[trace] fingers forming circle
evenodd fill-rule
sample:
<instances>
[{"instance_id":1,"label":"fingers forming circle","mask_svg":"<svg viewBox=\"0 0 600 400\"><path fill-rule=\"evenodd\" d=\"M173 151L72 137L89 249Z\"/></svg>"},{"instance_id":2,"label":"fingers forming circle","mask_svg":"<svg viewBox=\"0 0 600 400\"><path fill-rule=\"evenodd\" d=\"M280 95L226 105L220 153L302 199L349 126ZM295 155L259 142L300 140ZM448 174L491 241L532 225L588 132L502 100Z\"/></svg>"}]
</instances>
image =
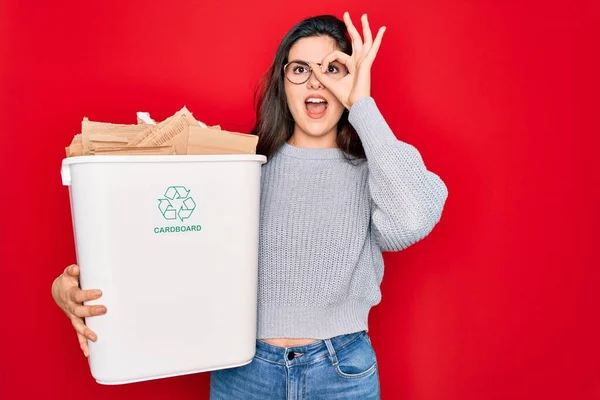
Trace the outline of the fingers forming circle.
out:
<instances>
[{"instance_id":1,"label":"fingers forming circle","mask_svg":"<svg viewBox=\"0 0 600 400\"><path fill-rule=\"evenodd\" d=\"M354 66L351 65L352 57L344 52L337 50L335 50L323 59L321 65L321 72L325 72L331 63L335 61L340 61L350 72Z\"/></svg>"}]
</instances>

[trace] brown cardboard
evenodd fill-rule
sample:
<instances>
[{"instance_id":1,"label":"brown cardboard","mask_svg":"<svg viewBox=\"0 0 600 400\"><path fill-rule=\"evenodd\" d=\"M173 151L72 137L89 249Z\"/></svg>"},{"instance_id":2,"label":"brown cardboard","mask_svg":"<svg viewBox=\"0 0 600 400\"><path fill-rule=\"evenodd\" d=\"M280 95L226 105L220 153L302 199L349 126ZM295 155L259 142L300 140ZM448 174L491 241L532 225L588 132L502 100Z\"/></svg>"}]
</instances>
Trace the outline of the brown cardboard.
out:
<instances>
[{"instance_id":1,"label":"brown cardboard","mask_svg":"<svg viewBox=\"0 0 600 400\"><path fill-rule=\"evenodd\" d=\"M88 154L90 150L90 136L96 134L107 134L125 137L129 140L133 139L137 134L145 129L145 125L136 125L116 124L101 122L91 121L87 118L84 118L82 122L82 132L83 154Z\"/></svg>"},{"instance_id":2,"label":"brown cardboard","mask_svg":"<svg viewBox=\"0 0 600 400\"><path fill-rule=\"evenodd\" d=\"M97 150L92 154L97 155L133 155L137 154L144 155L176 155L174 146L161 146L139 147L133 147L129 146L127 147L118 147L102 148Z\"/></svg>"},{"instance_id":3,"label":"brown cardboard","mask_svg":"<svg viewBox=\"0 0 600 400\"><path fill-rule=\"evenodd\" d=\"M189 138L187 148L187 155L193 155L222 154L256 154L256 147L258 140L258 136L254 135L231 132L215 129L189 126Z\"/></svg>"},{"instance_id":4,"label":"brown cardboard","mask_svg":"<svg viewBox=\"0 0 600 400\"><path fill-rule=\"evenodd\" d=\"M92 134L94 135L89 135L90 147L89 149L90 153L95 153L98 149L105 148L117 147L122 146L127 146L129 140L125 137L115 135L101 134Z\"/></svg>"},{"instance_id":5,"label":"brown cardboard","mask_svg":"<svg viewBox=\"0 0 600 400\"><path fill-rule=\"evenodd\" d=\"M82 134L77 134L75 135L74 135L73 139L70 145L65 148L67 157L72 157L82 155Z\"/></svg>"},{"instance_id":6,"label":"brown cardboard","mask_svg":"<svg viewBox=\"0 0 600 400\"><path fill-rule=\"evenodd\" d=\"M130 141L127 137L115 135L107 134L90 134L89 137L90 142L96 142L105 143L109 142L116 143L122 143L126 144Z\"/></svg>"},{"instance_id":7,"label":"brown cardboard","mask_svg":"<svg viewBox=\"0 0 600 400\"><path fill-rule=\"evenodd\" d=\"M137 146L141 144L145 140L149 137L156 135L155 131L158 131L159 128L158 125L148 125L140 124L140 126L144 128L138 132L129 142L129 146Z\"/></svg>"},{"instance_id":8,"label":"brown cardboard","mask_svg":"<svg viewBox=\"0 0 600 400\"><path fill-rule=\"evenodd\" d=\"M147 125L147 129L136 136L130 144L133 146L152 146L173 145L177 154L181 155L186 154L186 149L188 138L188 134L187 125L197 126L199 121L196 121L189 110L185 106L175 114L155 126Z\"/></svg>"},{"instance_id":9,"label":"brown cardboard","mask_svg":"<svg viewBox=\"0 0 600 400\"><path fill-rule=\"evenodd\" d=\"M220 125L209 126L202 122L195 119L190 111L185 106L173 115L160 122L156 123L147 112L138 112L136 124L130 125L91 121L85 117L82 122L82 133L75 135L70 145L65 148L66 157L70 157L82 155L155 154L199 155L208 154L256 154L256 146L259 138L254 135L232 132L222 130Z\"/></svg>"},{"instance_id":10,"label":"brown cardboard","mask_svg":"<svg viewBox=\"0 0 600 400\"><path fill-rule=\"evenodd\" d=\"M190 114L184 115L182 114L172 119L167 123L161 126L160 129L153 130L152 134L148 136L137 145L142 146L153 146L174 145L177 154L186 154L186 150L189 132L188 128L190 124L196 124L196 122Z\"/></svg>"}]
</instances>

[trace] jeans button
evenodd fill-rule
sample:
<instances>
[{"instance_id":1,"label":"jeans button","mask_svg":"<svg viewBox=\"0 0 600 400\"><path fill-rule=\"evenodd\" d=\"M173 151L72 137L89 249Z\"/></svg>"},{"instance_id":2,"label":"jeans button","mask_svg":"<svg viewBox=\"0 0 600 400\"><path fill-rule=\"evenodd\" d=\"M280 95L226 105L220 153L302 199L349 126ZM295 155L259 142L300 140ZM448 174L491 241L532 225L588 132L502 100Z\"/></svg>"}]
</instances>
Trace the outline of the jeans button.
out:
<instances>
[{"instance_id":1,"label":"jeans button","mask_svg":"<svg viewBox=\"0 0 600 400\"><path fill-rule=\"evenodd\" d=\"M287 356L288 360L293 360L295 357L295 353L296 352L293 351L289 352Z\"/></svg>"}]
</instances>

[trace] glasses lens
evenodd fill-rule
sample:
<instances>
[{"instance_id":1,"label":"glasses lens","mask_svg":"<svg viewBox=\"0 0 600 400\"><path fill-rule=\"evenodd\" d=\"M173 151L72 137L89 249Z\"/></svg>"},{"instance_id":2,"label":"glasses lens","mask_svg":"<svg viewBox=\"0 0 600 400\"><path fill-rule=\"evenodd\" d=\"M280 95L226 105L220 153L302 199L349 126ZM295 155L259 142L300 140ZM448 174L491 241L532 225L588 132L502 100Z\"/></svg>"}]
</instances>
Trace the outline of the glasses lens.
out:
<instances>
[{"instance_id":1,"label":"glasses lens","mask_svg":"<svg viewBox=\"0 0 600 400\"><path fill-rule=\"evenodd\" d=\"M308 80L311 72L308 64L301 62L292 62L287 65L285 70L286 78L292 82L299 84L304 82Z\"/></svg>"}]
</instances>

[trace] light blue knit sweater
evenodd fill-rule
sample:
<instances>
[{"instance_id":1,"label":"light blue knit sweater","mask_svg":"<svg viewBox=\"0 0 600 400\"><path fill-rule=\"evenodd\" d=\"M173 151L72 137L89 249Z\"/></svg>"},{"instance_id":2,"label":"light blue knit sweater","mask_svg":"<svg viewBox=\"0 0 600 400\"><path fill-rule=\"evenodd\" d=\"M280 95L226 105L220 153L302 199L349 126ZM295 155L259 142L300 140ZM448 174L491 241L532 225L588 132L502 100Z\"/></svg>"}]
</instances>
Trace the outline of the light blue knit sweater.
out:
<instances>
[{"instance_id":1,"label":"light blue knit sweater","mask_svg":"<svg viewBox=\"0 0 600 400\"><path fill-rule=\"evenodd\" d=\"M382 116L373 99L369 97L358 100L350 109L349 119L362 141L368 161L354 165L346 160L341 149L306 149L284 144L262 169L262 180L259 253L258 338L328 338L338 335L368 329L368 313L381 299L380 285L384 269L382 251L396 251L404 249L427 236L440 219L447 196L447 187L437 175L427 170L419 153L414 147L397 139Z\"/></svg>"}]
</instances>

